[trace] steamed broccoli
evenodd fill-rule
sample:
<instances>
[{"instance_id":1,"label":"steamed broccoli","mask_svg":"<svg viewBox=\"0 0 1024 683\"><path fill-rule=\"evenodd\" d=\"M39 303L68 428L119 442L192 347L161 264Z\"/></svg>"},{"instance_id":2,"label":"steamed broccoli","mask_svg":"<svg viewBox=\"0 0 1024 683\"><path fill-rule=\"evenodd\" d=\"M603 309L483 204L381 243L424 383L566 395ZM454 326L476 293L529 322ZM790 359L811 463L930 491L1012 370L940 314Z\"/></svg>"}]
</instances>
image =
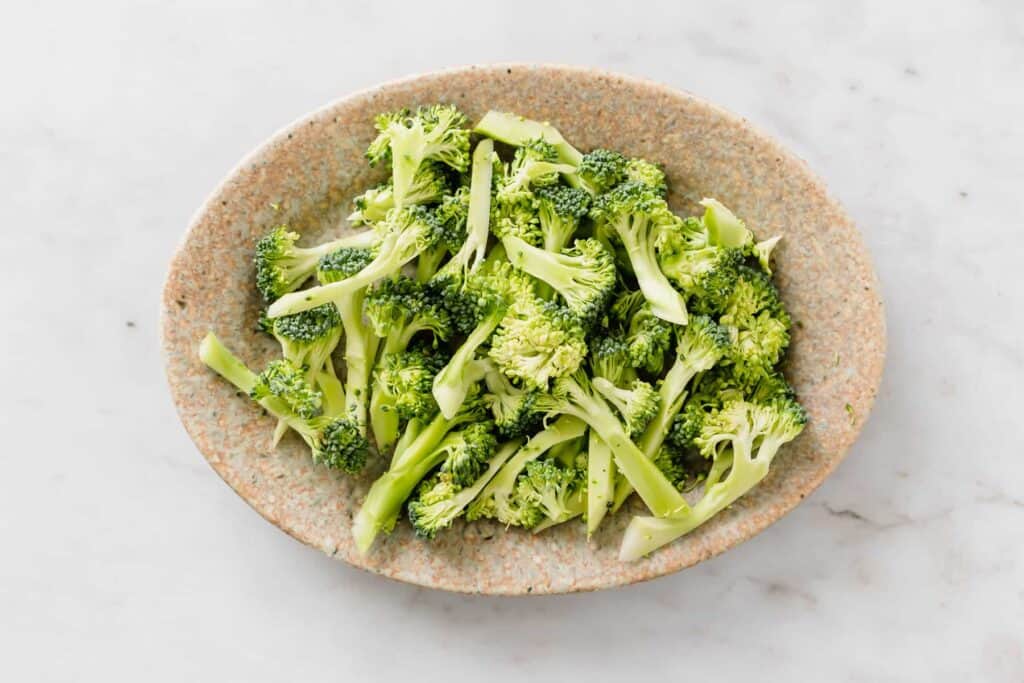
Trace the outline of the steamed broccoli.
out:
<instances>
[{"instance_id":1,"label":"steamed broccoli","mask_svg":"<svg viewBox=\"0 0 1024 683\"><path fill-rule=\"evenodd\" d=\"M487 391L483 398L490 408L499 435L505 438L514 438L527 435L537 430L542 420L543 415L534 409L535 403L539 390L532 388L521 388L512 383L508 378L491 360L484 365L484 381Z\"/></svg>"},{"instance_id":2,"label":"steamed broccoli","mask_svg":"<svg viewBox=\"0 0 1024 683\"><path fill-rule=\"evenodd\" d=\"M660 400L659 393L648 383L636 378L628 388L618 386L606 378L600 377L593 377L593 386L608 402L614 406L620 415L627 433L631 436L641 434L658 412Z\"/></svg>"},{"instance_id":3,"label":"steamed broccoli","mask_svg":"<svg viewBox=\"0 0 1024 683\"><path fill-rule=\"evenodd\" d=\"M488 460L482 463L485 468L480 476L469 484L462 483L449 472L441 471L420 484L415 498L407 506L409 519L417 535L424 538L433 539L439 531L449 528L513 454L520 448L523 440L517 439L501 445Z\"/></svg>"},{"instance_id":4,"label":"steamed broccoli","mask_svg":"<svg viewBox=\"0 0 1024 683\"><path fill-rule=\"evenodd\" d=\"M646 186L635 182L626 182L607 193L596 198L590 214L594 217L598 236L624 248L640 289L649 302L655 315L667 321L682 325L687 321L686 305L682 296L673 288L658 264L654 246L659 232L672 226L678 220L669 210L664 200Z\"/></svg>"},{"instance_id":5,"label":"steamed broccoli","mask_svg":"<svg viewBox=\"0 0 1024 683\"><path fill-rule=\"evenodd\" d=\"M446 226L438 221L435 212L422 206L415 205L400 209L391 210L384 221L374 227L376 239L372 248L373 258L363 269L343 280L284 295L269 307L268 316L274 317L302 311L330 302L338 301L352 292L363 288L378 280L392 275L421 253L436 245L444 236Z\"/></svg>"},{"instance_id":6,"label":"steamed broccoli","mask_svg":"<svg viewBox=\"0 0 1024 683\"><path fill-rule=\"evenodd\" d=\"M367 247L373 235L366 232L347 236L310 248L301 248L295 245L301 235L282 225L275 228L257 242L255 259L256 273L256 287L267 302L274 302L283 296L296 290L314 274L321 257L341 248Z\"/></svg>"},{"instance_id":7,"label":"steamed broccoli","mask_svg":"<svg viewBox=\"0 0 1024 683\"><path fill-rule=\"evenodd\" d=\"M358 424L362 434L366 433L370 378L379 340L363 319L365 288L350 291L337 297L335 301L344 331L344 358L347 370L344 388L344 402L346 414ZM372 258L368 250L343 249L332 253L322 258L317 271L318 280L326 286L330 286L334 283L342 283L362 272Z\"/></svg>"},{"instance_id":8,"label":"steamed broccoli","mask_svg":"<svg viewBox=\"0 0 1024 683\"><path fill-rule=\"evenodd\" d=\"M620 551L620 560L634 560L691 531L734 502L767 476L771 462L781 446L796 437L803 429L808 418L802 407L793 399L777 399L766 403L752 403L740 400L731 401L705 420L697 441L703 454L714 459L722 458L728 460L727 474L706 488L703 496L693 507L668 518L634 517L627 529Z\"/></svg>"},{"instance_id":9,"label":"steamed broccoli","mask_svg":"<svg viewBox=\"0 0 1024 683\"><path fill-rule=\"evenodd\" d=\"M199 351L201 361L248 395L269 413L285 423L300 435L311 449L314 461L352 473L360 471L367 461L369 445L355 423L348 418L318 415L319 403L317 392L310 387L299 370L282 360L274 364L258 376L250 370L221 343L211 331L202 341Z\"/></svg>"},{"instance_id":10,"label":"steamed broccoli","mask_svg":"<svg viewBox=\"0 0 1024 683\"><path fill-rule=\"evenodd\" d=\"M565 465L552 458L546 458L528 462L517 479L514 494L517 507L534 510L523 517L537 519L529 528L537 532L581 515L586 510L586 471L574 464Z\"/></svg>"},{"instance_id":11,"label":"steamed broccoli","mask_svg":"<svg viewBox=\"0 0 1024 683\"><path fill-rule=\"evenodd\" d=\"M532 246L512 235L508 235L501 239L510 262L516 267L552 287L564 300L568 309L585 324L595 321L603 312L616 283L616 272L612 255L597 240L589 239L577 240L574 246L559 253L554 253Z\"/></svg>"},{"instance_id":12,"label":"steamed broccoli","mask_svg":"<svg viewBox=\"0 0 1024 683\"><path fill-rule=\"evenodd\" d=\"M366 155L372 165L384 161L391 161L394 202L395 207L401 208L411 204L414 181L423 164L429 161L440 162L460 172L466 171L469 167L469 131L464 128L465 118L454 106L441 104L418 108L414 113L405 110L379 115L375 123L378 134L367 150Z\"/></svg>"},{"instance_id":13,"label":"steamed broccoli","mask_svg":"<svg viewBox=\"0 0 1024 683\"><path fill-rule=\"evenodd\" d=\"M534 201L539 229L542 235L542 245L545 250L552 252L560 252L569 242L579 227L582 219L588 214L591 199L589 194L580 189L561 185L550 185L536 188L534 192Z\"/></svg>"},{"instance_id":14,"label":"steamed broccoli","mask_svg":"<svg viewBox=\"0 0 1024 683\"><path fill-rule=\"evenodd\" d=\"M507 525L532 528L544 520L544 513L533 498L520 498L517 494L517 480L527 465L558 444L582 436L586 428L583 421L564 415L533 436L510 458L467 508L467 519L471 521L483 518L493 518Z\"/></svg>"},{"instance_id":15,"label":"steamed broccoli","mask_svg":"<svg viewBox=\"0 0 1024 683\"><path fill-rule=\"evenodd\" d=\"M424 478L437 466L460 487L470 486L486 467L488 461L496 449L497 444L489 423L481 422L466 427L460 431L450 432L428 450L409 455L401 460L394 459L388 470L373 483L353 522L353 536L360 552L364 553L368 551L378 533L392 531L402 505Z\"/></svg>"}]
</instances>

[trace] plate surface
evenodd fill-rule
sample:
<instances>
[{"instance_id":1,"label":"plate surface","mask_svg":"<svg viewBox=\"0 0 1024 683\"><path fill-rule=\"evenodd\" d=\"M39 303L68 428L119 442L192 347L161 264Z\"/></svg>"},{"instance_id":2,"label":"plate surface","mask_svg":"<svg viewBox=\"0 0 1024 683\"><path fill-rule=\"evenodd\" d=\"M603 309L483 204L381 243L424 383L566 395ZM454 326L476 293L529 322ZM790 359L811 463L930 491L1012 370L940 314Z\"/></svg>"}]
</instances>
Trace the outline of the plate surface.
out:
<instances>
[{"instance_id":1,"label":"plate surface","mask_svg":"<svg viewBox=\"0 0 1024 683\"><path fill-rule=\"evenodd\" d=\"M171 263L162 300L163 350L172 397L187 431L217 473L261 515L297 539L356 566L406 582L448 590L496 594L557 593L615 587L673 572L720 553L757 533L797 505L835 468L862 428L881 380L885 344L884 317L876 276L855 226L804 163L745 121L691 95L642 80L582 68L512 64L456 69L393 82L339 100L282 130L243 161L201 206ZM350 537L351 519L377 470L357 479L313 465L302 442L290 434L275 451L270 445L274 422L197 361L196 349L205 332L212 330L249 365L258 367L279 353L275 341L255 332L261 303L253 287L252 253L255 241L272 226L285 222L311 242L341 233L351 197L381 179L382 170L369 169L362 154L374 134L372 119L378 112L440 101L456 103L472 122L490 108L552 122L577 148L609 147L662 164L669 178L675 210L696 214L700 197L715 196L741 216L759 237L786 235L776 252L776 279L795 323L786 372L812 418L805 432L779 454L767 480L700 529L636 563L618 562L618 543L630 516L624 511L608 519L589 545L582 524L566 524L536 536L491 523L459 524L431 543L420 541L403 522L390 537L380 538L367 558L359 556Z\"/></svg>"}]
</instances>

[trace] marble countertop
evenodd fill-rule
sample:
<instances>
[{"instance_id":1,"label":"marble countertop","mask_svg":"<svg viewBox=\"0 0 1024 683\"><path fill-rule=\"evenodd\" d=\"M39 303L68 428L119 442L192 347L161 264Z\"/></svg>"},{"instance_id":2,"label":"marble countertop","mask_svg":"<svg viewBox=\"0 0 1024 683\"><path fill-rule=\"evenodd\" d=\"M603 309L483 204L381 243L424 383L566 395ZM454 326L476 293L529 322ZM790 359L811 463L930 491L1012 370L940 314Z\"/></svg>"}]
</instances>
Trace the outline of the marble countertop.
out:
<instances>
[{"instance_id":1,"label":"marble countertop","mask_svg":"<svg viewBox=\"0 0 1024 683\"><path fill-rule=\"evenodd\" d=\"M0 49L5 72L0 121L0 171L6 215L2 251L8 294L0 300L5 437L0 482L0 672L11 681L133 680L420 680L650 680L1024 681L1024 350L1024 248L1019 235L1024 208L1024 9L1016 2L897 2L663 3L635 17L591 3L446 4L442 14L419 2L396 17L381 3L178 3L102 2L9 10ZM280 126L333 98L386 79L450 65L508 60L577 63L641 75L696 93L745 116L789 145L824 177L861 227L876 262L887 304L889 356L883 387L863 436L834 476L793 513L743 546L681 574L611 592L545 598L493 599L431 592L369 576L303 547L260 519L214 475L181 429L167 395L158 350L157 309L165 265L195 207L237 160Z\"/></svg>"}]
</instances>

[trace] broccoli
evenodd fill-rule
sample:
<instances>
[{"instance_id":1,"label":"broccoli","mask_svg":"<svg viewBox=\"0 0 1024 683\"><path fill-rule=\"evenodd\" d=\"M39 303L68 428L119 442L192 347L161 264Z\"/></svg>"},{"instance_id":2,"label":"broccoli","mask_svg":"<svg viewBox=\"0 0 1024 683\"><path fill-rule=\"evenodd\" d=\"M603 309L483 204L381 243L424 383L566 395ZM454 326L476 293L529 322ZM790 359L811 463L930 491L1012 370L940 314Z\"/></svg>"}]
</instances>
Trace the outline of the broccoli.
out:
<instances>
[{"instance_id":1,"label":"broccoli","mask_svg":"<svg viewBox=\"0 0 1024 683\"><path fill-rule=\"evenodd\" d=\"M370 405L370 420L375 440L380 451L385 451L394 446L398 438L401 422L418 418L427 419L437 412L437 405L433 397L432 390L434 378L446 361L446 356L417 349L383 355L374 370L374 381Z\"/></svg>"},{"instance_id":2,"label":"broccoli","mask_svg":"<svg viewBox=\"0 0 1024 683\"><path fill-rule=\"evenodd\" d=\"M657 516L665 516L684 508L686 504L676 489L630 439L622 423L602 396L592 387L590 379L584 372L578 371L572 375L561 377L554 381L551 394L541 394L537 400L537 409L548 413L571 415L585 421L611 449L618 469L637 491L650 510Z\"/></svg>"},{"instance_id":3,"label":"broccoli","mask_svg":"<svg viewBox=\"0 0 1024 683\"><path fill-rule=\"evenodd\" d=\"M503 466L468 507L466 515L469 521L485 518L493 518L507 525L532 528L544 520L544 513L532 498L520 498L517 494L517 480L527 465L558 444L582 436L586 428L584 422L569 416L563 416L532 436Z\"/></svg>"},{"instance_id":4,"label":"broccoli","mask_svg":"<svg viewBox=\"0 0 1024 683\"><path fill-rule=\"evenodd\" d=\"M752 385L771 372L782 356L789 343L790 318L775 287L766 273L741 265L736 285L723 307L720 322L729 332L731 339L727 359L734 366L733 373L744 385Z\"/></svg>"},{"instance_id":5,"label":"broccoli","mask_svg":"<svg viewBox=\"0 0 1024 683\"><path fill-rule=\"evenodd\" d=\"M300 236L283 225L274 228L257 242L254 261L256 268L256 287L267 302L274 302L283 296L296 290L314 274L321 257L341 248L355 248L368 246L372 233L367 232L350 235L310 248L301 248L295 245Z\"/></svg>"},{"instance_id":6,"label":"broccoli","mask_svg":"<svg viewBox=\"0 0 1024 683\"><path fill-rule=\"evenodd\" d=\"M459 253L467 238L466 228L469 209L469 187L461 187L452 194L447 195L435 209L435 216L440 227L440 238L434 246L421 253L416 262L416 279L421 282L428 282L437 272L446 255Z\"/></svg>"},{"instance_id":7,"label":"broccoli","mask_svg":"<svg viewBox=\"0 0 1024 683\"><path fill-rule=\"evenodd\" d=\"M583 190L562 185L537 187L534 191L534 200L539 227L542 234L543 249L552 252L559 252L566 246L579 227L582 219L588 214L590 206L590 195Z\"/></svg>"},{"instance_id":8,"label":"broccoli","mask_svg":"<svg viewBox=\"0 0 1024 683\"><path fill-rule=\"evenodd\" d=\"M517 452L523 443L521 438L502 444L489 459L483 463L486 467L481 475L468 485L460 485L449 472L439 472L419 485L415 499L411 500L407 507L409 519L417 535L423 538L433 539L439 531L449 528L513 454Z\"/></svg>"},{"instance_id":9,"label":"broccoli","mask_svg":"<svg viewBox=\"0 0 1024 683\"><path fill-rule=\"evenodd\" d=\"M549 380L576 372L587 354L584 331L575 318L558 305L540 299L528 292L522 292L511 299L511 304L491 340L489 355L505 375L522 382L524 386L535 389L546 390Z\"/></svg>"},{"instance_id":10,"label":"broccoli","mask_svg":"<svg viewBox=\"0 0 1024 683\"><path fill-rule=\"evenodd\" d=\"M706 208L702 220L708 236L708 244L728 248L746 248L753 240L753 236L742 221L718 200L710 198L705 198L699 203Z\"/></svg>"},{"instance_id":11,"label":"broccoli","mask_svg":"<svg viewBox=\"0 0 1024 683\"><path fill-rule=\"evenodd\" d=\"M496 196L491 206L490 227L491 233L501 240L509 236L516 237L535 247L542 245L544 240L537 203L534 196L529 193L523 193L509 197Z\"/></svg>"},{"instance_id":12,"label":"broccoli","mask_svg":"<svg viewBox=\"0 0 1024 683\"><path fill-rule=\"evenodd\" d=\"M366 290L361 288L336 297L335 301L344 331L344 357L347 369L344 390L345 413L359 425L362 434L366 434L368 400L370 379L374 360L376 356L378 341L372 330L363 320L363 312ZM372 257L368 250L343 249L332 253L322 258L317 271L318 280L326 286L344 282L365 270Z\"/></svg>"},{"instance_id":13,"label":"broccoli","mask_svg":"<svg viewBox=\"0 0 1024 683\"><path fill-rule=\"evenodd\" d=\"M449 310L458 329L466 334L466 338L453 354L450 361L435 377L433 393L442 414L449 418L455 414L471 386L483 378L483 374L475 363L477 350L489 340L494 331L504 318L510 304L515 298L516 290L522 288L522 279L515 276L506 262L496 260L487 262L462 283L462 288L448 287Z\"/></svg>"},{"instance_id":14,"label":"broccoli","mask_svg":"<svg viewBox=\"0 0 1024 683\"><path fill-rule=\"evenodd\" d=\"M443 201L451 190L447 171L444 165L430 160L419 167L405 196L405 204L433 204ZM382 185L371 189L352 200L355 210L347 219L354 225L371 225L384 219L388 211L396 207L393 186L390 181Z\"/></svg>"},{"instance_id":15,"label":"broccoli","mask_svg":"<svg viewBox=\"0 0 1024 683\"><path fill-rule=\"evenodd\" d=\"M781 234L771 238L757 242L751 247L751 255L756 258L764 272L771 276L770 258L773 252L778 243L782 238Z\"/></svg>"},{"instance_id":16,"label":"broccoli","mask_svg":"<svg viewBox=\"0 0 1024 683\"><path fill-rule=\"evenodd\" d=\"M466 171L469 167L469 131L463 127L466 118L452 105L433 105L417 109L415 113L405 110L379 115L375 122L379 134L369 146L366 155L372 165L387 160L391 161L394 203L395 207L402 208L412 203L415 180L423 164L429 161L440 162L460 172Z\"/></svg>"},{"instance_id":17,"label":"broccoli","mask_svg":"<svg viewBox=\"0 0 1024 683\"><path fill-rule=\"evenodd\" d=\"M474 128L474 132L517 147L525 145L531 141L542 140L552 145L557 152L560 161L573 166L579 166L583 155L568 143L556 129L549 124L530 120L513 114L494 111L489 111Z\"/></svg>"},{"instance_id":18,"label":"broccoli","mask_svg":"<svg viewBox=\"0 0 1024 683\"><path fill-rule=\"evenodd\" d=\"M663 198L667 196L668 188L665 173L656 165L643 159L633 158L626 163L625 176L626 181L636 182L646 186Z\"/></svg>"},{"instance_id":19,"label":"broccoli","mask_svg":"<svg viewBox=\"0 0 1024 683\"><path fill-rule=\"evenodd\" d=\"M621 293L612 305L611 317L618 325L623 337L627 353L627 363L632 367L641 368L655 375L660 374L663 368L666 353L671 345L673 336L673 325L656 316L651 305L647 302L642 293L625 291Z\"/></svg>"},{"instance_id":20,"label":"broccoli","mask_svg":"<svg viewBox=\"0 0 1024 683\"><path fill-rule=\"evenodd\" d=\"M352 532L359 552L366 554L378 533L392 531L402 505L428 473L438 466L460 487L471 486L484 469L498 447L489 422L478 422L458 431L447 430L440 440L426 448L417 445L423 438L423 434L401 454L403 458L394 457L388 471L375 480L354 519Z\"/></svg>"},{"instance_id":21,"label":"broccoli","mask_svg":"<svg viewBox=\"0 0 1024 683\"><path fill-rule=\"evenodd\" d=\"M591 371L594 377L602 377L616 384L629 381L636 378L635 366L630 356L629 347L622 335L602 331L601 335L590 341L590 355L589 359Z\"/></svg>"},{"instance_id":22,"label":"broccoli","mask_svg":"<svg viewBox=\"0 0 1024 683\"><path fill-rule=\"evenodd\" d=\"M625 182L610 192L596 198L591 213L595 220L597 235L624 248L640 289L649 302L655 315L667 321L682 325L687 321L686 305L684 299L672 286L659 266L654 247L658 233L673 226L678 220L669 210L665 201L644 185L634 182Z\"/></svg>"},{"instance_id":23,"label":"broccoli","mask_svg":"<svg viewBox=\"0 0 1024 683\"><path fill-rule=\"evenodd\" d=\"M660 395L649 383L635 378L629 388L620 387L603 377L594 377L592 383L595 390L617 409L622 418L627 433L631 436L639 434L643 431L659 411Z\"/></svg>"},{"instance_id":24,"label":"broccoli","mask_svg":"<svg viewBox=\"0 0 1024 683\"><path fill-rule=\"evenodd\" d=\"M613 256L595 239L577 240L572 248L555 253L533 246L514 236L508 235L501 240L510 262L516 267L552 287L564 300L569 310L586 325L595 320L603 313L616 283L616 273Z\"/></svg>"},{"instance_id":25,"label":"broccoli","mask_svg":"<svg viewBox=\"0 0 1024 683\"><path fill-rule=\"evenodd\" d=\"M592 536L612 505L616 478L616 473L614 461L611 450L600 438L592 428L589 432L589 440L587 452L587 471L586 475L587 501L586 519L588 537Z\"/></svg>"},{"instance_id":26,"label":"broccoli","mask_svg":"<svg viewBox=\"0 0 1024 683\"><path fill-rule=\"evenodd\" d=\"M529 527L535 533L583 514L586 508L586 472L573 464L567 466L552 458L532 460L526 464L522 473L517 478L514 492L515 506L524 509L532 508L536 511L522 517L537 520Z\"/></svg>"},{"instance_id":27,"label":"broccoli","mask_svg":"<svg viewBox=\"0 0 1024 683\"><path fill-rule=\"evenodd\" d=\"M395 274L407 263L423 252L433 247L443 238L446 227L438 221L435 212L422 206L415 205L400 209L394 209L389 212L386 219L374 228L377 237L372 250L374 257L363 269L342 280L282 296L269 307L267 314L271 318L302 311L330 302L338 301L354 291L362 289L378 280Z\"/></svg>"},{"instance_id":28,"label":"broccoli","mask_svg":"<svg viewBox=\"0 0 1024 683\"><path fill-rule=\"evenodd\" d=\"M438 275L443 279L461 282L484 262L489 234L489 224L491 209L491 198L492 178L496 156L493 151L493 141L483 139L474 150L473 155L472 171L467 203L467 214L464 241Z\"/></svg>"},{"instance_id":29,"label":"broccoli","mask_svg":"<svg viewBox=\"0 0 1024 683\"><path fill-rule=\"evenodd\" d=\"M807 422L806 413L796 401L791 399L778 399L765 403L752 403L740 400L729 401L704 421L697 443L707 457L728 459L728 474L706 487L702 498L692 507L667 518L634 517L628 527L620 549L620 560L635 560L696 528L744 495L767 475L771 463L780 447L798 436Z\"/></svg>"},{"instance_id":30,"label":"broccoli","mask_svg":"<svg viewBox=\"0 0 1024 683\"><path fill-rule=\"evenodd\" d=\"M517 149L507 172L498 184L497 196L499 200L506 200L525 195L529 197L531 188L555 185L559 180L559 174L567 174L576 171L574 166L558 163L559 155L558 150L551 144L541 139L527 141Z\"/></svg>"},{"instance_id":31,"label":"broccoli","mask_svg":"<svg viewBox=\"0 0 1024 683\"><path fill-rule=\"evenodd\" d=\"M527 435L535 431L542 421L543 415L534 409L536 398L539 390L531 388L521 388L514 385L492 361L488 361L484 370L484 381L487 391L483 398L490 408L499 435L505 438L514 438Z\"/></svg>"},{"instance_id":32,"label":"broccoli","mask_svg":"<svg viewBox=\"0 0 1024 683\"><path fill-rule=\"evenodd\" d=\"M687 387L694 376L715 366L726 352L730 342L727 331L705 316L692 316L688 325L677 333L676 358L658 387L659 400L656 412L639 440L638 446L646 457L652 459L656 457L684 400ZM632 491L634 486L627 480L620 480L616 486L613 510L618 510Z\"/></svg>"},{"instance_id":33,"label":"broccoli","mask_svg":"<svg viewBox=\"0 0 1024 683\"><path fill-rule=\"evenodd\" d=\"M315 390L311 389L298 369L282 365L285 361L278 362L259 375L252 372L218 340L211 331L201 342L199 352L200 360L240 390L247 393L270 414L284 422L299 434L311 449L314 461L351 473L359 472L365 465L369 452L369 445L355 423L347 418L315 414L314 406L318 404Z\"/></svg>"},{"instance_id":34,"label":"broccoli","mask_svg":"<svg viewBox=\"0 0 1024 683\"><path fill-rule=\"evenodd\" d=\"M331 368L332 373L331 355L340 342L343 328L340 316L335 304L327 304L300 313L266 320L267 329L281 344L283 357L297 367L307 369L307 380L312 380L314 374L326 366Z\"/></svg>"},{"instance_id":35,"label":"broccoli","mask_svg":"<svg viewBox=\"0 0 1024 683\"><path fill-rule=\"evenodd\" d=\"M580 183L584 189L595 195L607 192L626 180L628 162L627 158L618 152L605 149L596 149L583 155L577 170Z\"/></svg>"}]
</instances>

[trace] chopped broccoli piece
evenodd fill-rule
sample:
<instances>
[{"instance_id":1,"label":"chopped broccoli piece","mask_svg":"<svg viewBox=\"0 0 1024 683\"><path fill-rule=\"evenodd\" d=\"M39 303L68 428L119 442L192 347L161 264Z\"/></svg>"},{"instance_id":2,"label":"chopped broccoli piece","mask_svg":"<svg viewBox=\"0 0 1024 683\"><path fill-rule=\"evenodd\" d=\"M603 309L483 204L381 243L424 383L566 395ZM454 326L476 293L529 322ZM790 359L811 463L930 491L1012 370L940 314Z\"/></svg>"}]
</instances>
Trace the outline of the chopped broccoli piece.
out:
<instances>
[{"instance_id":1,"label":"chopped broccoli piece","mask_svg":"<svg viewBox=\"0 0 1024 683\"><path fill-rule=\"evenodd\" d=\"M611 450L600 438L592 428L589 433L589 441L587 453L587 506L586 517L588 537L592 536L609 510L612 505L616 478L616 473L614 461Z\"/></svg>"},{"instance_id":2,"label":"chopped broccoli piece","mask_svg":"<svg viewBox=\"0 0 1024 683\"><path fill-rule=\"evenodd\" d=\"M437 410L437 405L433 397L432 390L434 378L446 361L446 356L417 349L384 354L374 370L374 381L370 405L370 422L379 451L388 451L398 440L401 422L413 419L429 419Z\"/></svg>"},{"instance_id":3,"label":"chopped broccoli piece","mask_svg":"<svg viewBox=\"0 0 1024 683\"><path fill-rule=\"evenodd\" d=\"M484 399L489 406L499 435L505 438L514 438L527 435L537 430L542 421L543 415L535 410L535 403L539 390L532 388L520 388L513 384L500 369L490 360L484 369L484 382L487 389Z\"/></svg>"},{"instance_id":4,"label":"chopped broccoli piece","mask_svg":"<svg viewBox=\"0 0 1024 683\"><path fill-rule=\"evenodd\" d=\"M561 161L574 166L579 164L583 155L569 144L556 129L549 124L530 120L514 114L494 111L489 111L474 128L474 132L514 146L522 146L534 140L543 140L555 147Z\"/></svg>"},{"instance_id":5,"label":"chopped broccoli piece","mask_svg":"<svg viewBox=\"0 0 1024 683\"><path fill-rule=\"evenodd\" d=\"M627 292L620 293L612 307L612 317L617 323L623 335L628 355L628 362L632 367L641 368L655 375L661 373L667 352L672 343L673 333L673 325L655 315L652 307L644 298L641 292Z\"/></svg>"},{"instance_id":6,"label":"chopped broccoli piece","mask_svg":"<svg viewBox=\"0 0 1024 683\"><path fill-rule=\"evenodd\" d=\"M649 302L655 315L667 321L682 325L688 321L685 300L672 286L659 266L654 246L659 232L674 225L678 220L669 210L664 200L644 185L634 182L625 182L610 192L596 198L591 211L598 236L624 248L640 289Z\"/></svg>"},{"instance_id":7,"label":"chopped broccoli piece","mask_svg":"<svg viewBox=\"0 0 1024 683\"><path fill-rule=\"evenodd\" d=\"M582 156L577 171L582 187L592 194L596 195L607 192L626 180L628 163L627 158L618 152L605 149L596 149Z\"/></svg>"},{"instance_id":8,"label":"chopped broccoli piece","mask_svg":"<svg viewBox=\"0 0 1024 683\"><path fill-rule=\"evenodd\" d=\"M648 187L661 197L666 197L668 189L665 173L656 165L643 159L633 158L628 161L625 168L625 175L627 181L640 183Z\"/></svg>"},{"instance_id":9,"label":"chopped broccoli piece","mask_svg":"<svg viewBox=\"0 0 1024 683\"><path fill-rule=\"evenodd\" d=\"M581 189L559 185L551 185L536 188L534 192L536 212L544 249L551 252L560 252L569 242L579 227L582 219L588 214L591 200L590 195Z\"/></svg>"},{"instance_id":10,"label":"chopped broccoli piece","mask_svg":"<svg viewBox=\"0 0 1024 683\"><path fill-rule=\"evenodd\" d=\"M301 248L295 245L300 236L283 225L275 228L257 242L255 259L256 273L256 287L267 302L274 302L283 296L296 290L315 273L319 261L323 256L341 248L366 246L371 235L366 232L347 236L310 248Z\"/></svg>"},{"instance_id":11,"label":"chopped broccoli piece","mask_svg":"<svg viewBox=\"0 0 1024 683\"><path fill-rule=\"evenodd\" d=\"M650 384L636 378L629 388L619 387L604 377L595 377L592 382L594 388L610 403L616 408L622 418L624 427L630 436L641 434L658 412L660 400L659 394Z\"/></svg>"}]
</instances>

